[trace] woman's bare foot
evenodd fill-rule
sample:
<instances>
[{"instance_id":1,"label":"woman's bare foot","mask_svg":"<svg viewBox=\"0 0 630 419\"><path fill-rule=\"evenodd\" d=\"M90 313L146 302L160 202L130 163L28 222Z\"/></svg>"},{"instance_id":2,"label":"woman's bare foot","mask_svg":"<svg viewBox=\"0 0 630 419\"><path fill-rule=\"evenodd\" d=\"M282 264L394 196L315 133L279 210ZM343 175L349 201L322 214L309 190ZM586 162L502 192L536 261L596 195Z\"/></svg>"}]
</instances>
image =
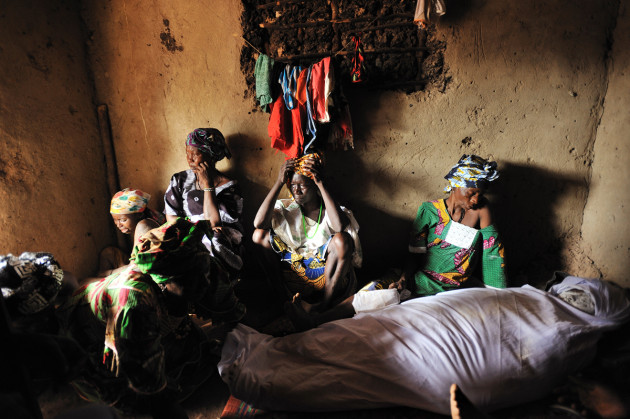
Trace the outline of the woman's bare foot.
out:
<instances>
[{"instance_id":1,"label":"woman's bare foot","mask_svg":"<svg viewBox=\"0 0 630 419\"><path fill-rule=\"evenodd\" d=\"M630 414L626 405L617 392L610 387L602 383L581 378L572 377L573 384L576 385L580 401L586 408L598 414L601 418L608 419L614 419L627 418Z\"/></svg>"},{"instance_id":2,"label":"woman's bare foot","mask_svg":"<svg viewBox=\"0 0 630 419\"><path fill-rule=\"evenodd\" d=\"M472 418L477 419L487 419L491 418L477 409L456 384L452 384L450 388L450 406L452 419L468 419Z\"/></svg>"}]
</instances>

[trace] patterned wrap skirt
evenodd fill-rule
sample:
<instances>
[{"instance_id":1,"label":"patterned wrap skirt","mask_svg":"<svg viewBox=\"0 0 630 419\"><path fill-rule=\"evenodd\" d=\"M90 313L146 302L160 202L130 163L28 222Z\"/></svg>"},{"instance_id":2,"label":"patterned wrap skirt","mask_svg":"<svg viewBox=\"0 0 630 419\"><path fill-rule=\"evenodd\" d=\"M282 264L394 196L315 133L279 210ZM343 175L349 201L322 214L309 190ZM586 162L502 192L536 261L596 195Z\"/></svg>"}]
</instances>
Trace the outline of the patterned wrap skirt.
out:
<instances>
[{"instance_id":1,"label":"patterned wrap skirt","mask_svg":"<svg viewBox=\"0 0 630 419\"><path fill-rule=\"evenodd\" d=\"M272 249L279 255L282 262L287 269L283 269L284 273L283 277L286 288L291 296L298 292L306 302L313 303L322 298L326 282L326 279L324 274L325 270L327 248L332 237L324 244L318 248L316 254L301 255L293 251L270 229L270 241Z\"/></svg>"}]
</instances>

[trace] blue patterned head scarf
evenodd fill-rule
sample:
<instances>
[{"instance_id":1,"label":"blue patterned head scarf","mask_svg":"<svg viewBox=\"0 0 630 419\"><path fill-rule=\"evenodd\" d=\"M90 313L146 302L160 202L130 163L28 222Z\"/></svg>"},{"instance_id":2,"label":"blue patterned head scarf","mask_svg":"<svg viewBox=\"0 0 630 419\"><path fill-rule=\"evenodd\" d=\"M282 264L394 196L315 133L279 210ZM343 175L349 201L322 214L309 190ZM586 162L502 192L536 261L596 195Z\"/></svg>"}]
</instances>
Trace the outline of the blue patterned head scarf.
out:
<instances>
[{"instance_id":1,"label":"blue patterned head scarf","mask_svg":"<svg viewBox=\"0 0 630 419\"><path fill-rule=\"evenodd\" d=\"M468 155L464 154L459 161L444 178L449 181L449 185L443 191L450 192L453 187L466 188L479 188L483 189L487 188L488 183L498 178L499 174L497 170L497 162L486 160L476 155Z\"/></svg>"},{"instance_id":2,"label":"blue patterned head scarf","mask_svg":"<svg viewBox=\"0 0 630 419\"><path fill-rule=\"evenodd\" d=\"M231 153L228 148L224 137L218 129L212 128L197 128L187 135L186 146L191 146L199 149L203 153L211 157L213 161L217 162L223 159L224 157L231 158Z\"/></svg>"}]
</instances>

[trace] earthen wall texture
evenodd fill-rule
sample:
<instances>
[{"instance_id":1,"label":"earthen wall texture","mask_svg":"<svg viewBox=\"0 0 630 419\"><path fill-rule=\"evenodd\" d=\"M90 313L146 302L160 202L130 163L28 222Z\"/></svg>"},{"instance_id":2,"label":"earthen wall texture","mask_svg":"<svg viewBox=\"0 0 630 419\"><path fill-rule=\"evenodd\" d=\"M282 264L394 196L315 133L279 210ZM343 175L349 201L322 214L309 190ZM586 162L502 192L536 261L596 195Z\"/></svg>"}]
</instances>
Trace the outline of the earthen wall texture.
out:
<instances>
[{"instance_id":1,"label":"earthen wall texture","mask_svg":"<svg viewBox=\"0 0 630 419\"><path fill-rule=\"evenodd\" d=\"M85 44L77 1L8 1L0 3L0 186L0 254L19 254L25 251L43 251L53 253L64 269L72 271L81 277L94 274L98 253L113 237L110 227L102 148L98 133L93 96L93 86L87 66Z\"/></svg>"},{"instance_id":2,"label":"earthen wall texture","mask_svg":"<svg viewBox=\"0 0 630 419\"><path fill-rule=\"evenodd\" d=\"M630 189L627 184L630 177L630 89L630 29L630 2L624 0L620 5L616 28L612 34L612 49L608 58L608 85L596 141L593 150L593 165L588 198L584 214L584 221L582 231L582 241L590 257L606 277L626 286L630 285L627 272L630 268Z\"/></svg>"}]
</instances>

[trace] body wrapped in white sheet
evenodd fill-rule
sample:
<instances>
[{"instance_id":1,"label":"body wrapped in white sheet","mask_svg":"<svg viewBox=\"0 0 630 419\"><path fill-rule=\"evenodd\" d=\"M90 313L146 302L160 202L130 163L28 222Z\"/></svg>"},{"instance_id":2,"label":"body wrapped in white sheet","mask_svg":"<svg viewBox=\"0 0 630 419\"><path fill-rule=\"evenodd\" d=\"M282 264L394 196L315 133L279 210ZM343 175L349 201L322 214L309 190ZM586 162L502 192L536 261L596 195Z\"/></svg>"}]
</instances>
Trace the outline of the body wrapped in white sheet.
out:
<instances>
[{"instance_id":1,"label":"body wrapped in white sheet","mask_svg":"<svg viewBox=\"0 0 630 419\"><path fill-rule=\"evenodd\" d=\"M630 316L630 305L622 289L604 281L569 277L547 292L530 287L499 289L463 289L412 300L380 310L325 324L310 331L275 339L240 324L228 335L218 370L234 396L259 408L273 410L316 411L359 409L390 406L409 406L445 414L449 412L449 386L456 382L471 400L482 409L492 410L539 398L548 393L569 374L585 366L592 358L600 334L621 324ZM578 287L593 295L594 315L580 311L555 296L566 287Z\"/></svg>"}]
</instances>

